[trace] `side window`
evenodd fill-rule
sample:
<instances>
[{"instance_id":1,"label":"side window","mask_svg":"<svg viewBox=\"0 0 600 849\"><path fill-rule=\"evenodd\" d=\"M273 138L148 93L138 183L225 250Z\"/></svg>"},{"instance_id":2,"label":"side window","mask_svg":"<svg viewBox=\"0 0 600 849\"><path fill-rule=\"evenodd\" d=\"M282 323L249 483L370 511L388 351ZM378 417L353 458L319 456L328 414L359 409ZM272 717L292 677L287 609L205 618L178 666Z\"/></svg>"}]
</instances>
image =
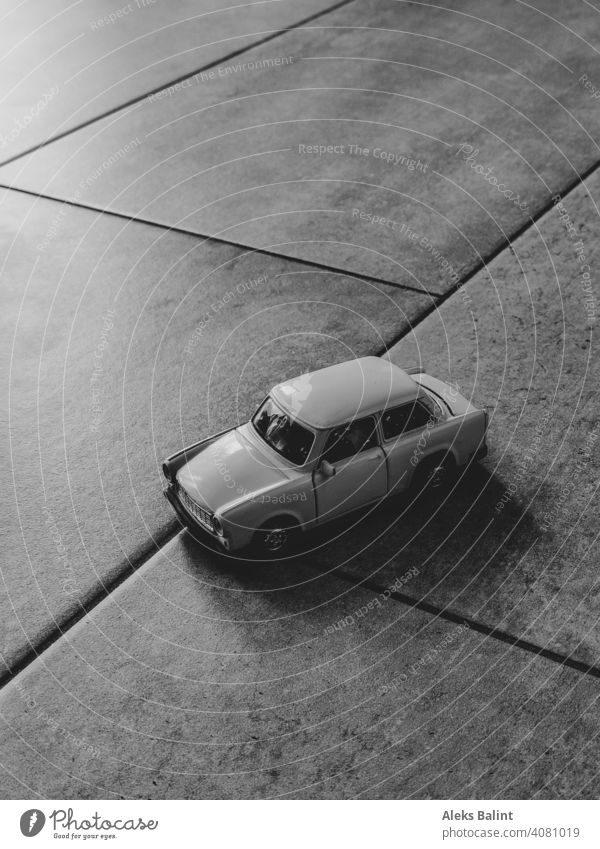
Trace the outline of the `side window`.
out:
<instances>
[{"instance_id":1,"label":"side window","mask_svg":"<svg viewBox=\"0 0 600 849\"><path fill-rule=\"evenodd\" d=\"M416 429L425 427L432 417L430 410L418 401L415 401L390 410L386 410L382 415L382 425L384 437L387 440Z\"/></svg>"},{"instance_id":2,"label":"side window","mask_svg":"<svg viewBox=\"0 0 600 849\"><path fill-rule=\"evenodd\" d=\"M381 418L384 438L387 440L398 436L404 431L409 418L412 405L404 405L394 409L384 411Z\"/></svg>"},{"instance_id":3,"label":"side window","mask_svg":"<svg viewBox=\"0 0 600 849\"><path fill-rule=\"evenodd\" d=\"M370 448L377 446L377 440L376 423L374 418L370 417L352 422L333 429L330 433L326 443L323 458L333 464Z\"/></svg>"}]
</instances>

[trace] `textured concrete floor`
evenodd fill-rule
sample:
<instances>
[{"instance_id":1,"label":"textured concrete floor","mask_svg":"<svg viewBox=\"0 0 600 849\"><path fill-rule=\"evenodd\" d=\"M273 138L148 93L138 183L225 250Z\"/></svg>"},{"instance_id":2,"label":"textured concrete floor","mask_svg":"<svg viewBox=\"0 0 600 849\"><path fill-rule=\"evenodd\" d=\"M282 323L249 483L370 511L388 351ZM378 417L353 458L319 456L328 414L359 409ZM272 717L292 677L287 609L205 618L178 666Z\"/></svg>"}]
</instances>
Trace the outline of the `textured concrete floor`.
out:
<instances>
[{"instance_id":1,"label":"textured concrete floor","mask_svg":"<svg viewBox=\"0 0 600 849\"><path fill-rule=\"evenodd\" d=\"M6 2L0 54L4 110L0 132L0 236L2 247L1 367L7 484L3 490L0 710L0 797L590 798L598 796L600 652L596 566L600 425L594 340L599 255L598 12L587 2L446 2L264 2L230 11L224 3L153 4L117 15L109 2L68 5L57 1L42 7L34 35L26 9ZM402 500L337 524L292 561L274 566L215 555L178 530L161 493L160 460L180 446L246 417L271 385L283 377L371 352L403 365L424 364L490 410L490 456L460 481L445 503L424 511ZM406 575L401 594L384 601L384 590Z\"/></svg>"}]
</instances>

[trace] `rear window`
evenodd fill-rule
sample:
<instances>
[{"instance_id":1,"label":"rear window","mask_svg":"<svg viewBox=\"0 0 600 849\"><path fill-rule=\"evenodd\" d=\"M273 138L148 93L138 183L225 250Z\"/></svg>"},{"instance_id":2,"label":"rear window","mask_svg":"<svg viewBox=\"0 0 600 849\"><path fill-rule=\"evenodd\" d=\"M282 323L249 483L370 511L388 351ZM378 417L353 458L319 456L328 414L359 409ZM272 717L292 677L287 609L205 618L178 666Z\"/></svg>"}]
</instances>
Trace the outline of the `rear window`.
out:
<instances>
[{"instance_id":1,"label":"rear window","mask_svg":"<svg viewBox=\"0 0 600 849\"><path fill-rule=\"evenodd\" d=\"M419 400L429 411L433 419L438 420L444 418L444 413L439 403L427 393L421 392L419 395Z\"/></svg>"}]
</instances>

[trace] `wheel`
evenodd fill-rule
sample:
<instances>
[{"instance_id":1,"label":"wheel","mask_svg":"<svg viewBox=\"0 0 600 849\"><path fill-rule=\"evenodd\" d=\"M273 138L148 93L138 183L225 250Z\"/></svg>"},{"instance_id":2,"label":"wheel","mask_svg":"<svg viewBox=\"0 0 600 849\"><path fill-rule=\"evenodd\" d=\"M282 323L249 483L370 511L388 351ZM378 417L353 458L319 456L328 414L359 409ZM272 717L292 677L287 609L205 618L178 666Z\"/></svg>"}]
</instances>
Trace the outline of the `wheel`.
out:
<instances>
[{"instance_id":1,"label":"wheel","mask_svg":"<svg viewBox=\"0 0 600 849\"><path fill-rule=\"evenodd\" d=\"M453 459L447 455L439 454L425 459L420 463L415 474L415 483L414 485L417 496L427 492L433 495L441 494L446 491L452 480L455 470L455 464Z\"/></svg>"},{"instance_id":2,"label":"wheel","mask_svg":"<svg viewBox=\"0 0 600 849\"><path fill-rule=\"evenodd\" d=\"M298 542L299 531L298 527L292 520L283 517L269 521L255 534L254 547L259 556L271 558L288 556Z\"/></svg>"}]
</instances>

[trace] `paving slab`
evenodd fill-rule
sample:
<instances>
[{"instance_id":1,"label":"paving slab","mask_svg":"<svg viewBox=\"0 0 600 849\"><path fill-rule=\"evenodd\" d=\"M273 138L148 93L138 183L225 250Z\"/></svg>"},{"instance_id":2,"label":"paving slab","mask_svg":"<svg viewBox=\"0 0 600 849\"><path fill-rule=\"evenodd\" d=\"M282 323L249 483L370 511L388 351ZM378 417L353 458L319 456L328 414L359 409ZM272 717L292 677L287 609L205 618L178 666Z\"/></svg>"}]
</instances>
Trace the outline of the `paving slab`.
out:
<instances>
[{"instance_id":1,"label":"paving slab","mask_svg":"<svg viewBox=\"0 0 600 849\"><path fill-rule=\"evenodd\" d=\"M3 251L4 308L2 313L3 397L8 399L8 432L4 468L10 473L2 497L8 528L3 550L2 654L10 666L90 597L174 527L174 515L163 498L160 465L165 455L247 418L273 384L311 368L373 352L393 340L397 332L432 302L425 296L200 239L5 191L0 198L0 227Z\"/></svg>"},{"instance_id":2,"label":"paving slab","mask_svg":"<svg viewBox=\"0 0 600 849\"><path fill-rule=\"evenodd\" d=\"M199 548L184 531L4 689L0 698L2 769L16 769L29 795L54 798L368 798L594 798L598 793L598 681L470 630L352 586L331 575L320 576L301 562L246 568Z\"/></svg>"},{"instance_id":3,"label":"paving slab","mask_svg":"<svg viewBox=\"0 0 600 849\"><path fill-rule=\"evenodd\" d=\"M489 457L459 483L442 505L391 504L353 524L341 526L334 540L314 555L322 567L342 568L358 579L372 578L384 586L411 565L420 571L410 587L410 595L587 663L600 665L598 542L600 414L598 407L599 363L597 353L598 280L600 223L597 206L600 195L600 175L595 174L557 206L390 351L390 358L399 365L421 364L433 374L457 384L474 403L490 408Z\"/></svg>"},{"instance_id":4,"label":"paving slab","mask_svg":"<svg viewBox=\"0 0 600 849\"><path fill-rule=\"evenodd\" d=\"M481 0L438 5L372 0L350 4L248 52L209 77L191 77L174 90L167 89L0 170L1 182L249 244L410 285L445 293L484 256L488 256L558 192L599 159L598 104L592 87L598 63L593 42L598 12L588 4L553 1L540 6ZM88 183L99 168L105 178Z\"/></svg>"},{"instance_id":5,"label":"paving slab","mask_svg":"<svg viewBox=\"0 0 600 849\"><path fill-rule=\"evenodd\" d=\"M286 0L267 0L243 4L228 3L223 0L181 0L177 4L158 0L135 0L119 3L112 0L88 0L84 3L72 3L65 0L34 0L34 2L5 4L0 31L0 70L2 81L2 120L0 124L0 161L5 161L47 140L119 107L132 100L253 44L270 39L280 28L289 27L334 5L326 0L304 0L301 4Z\"/></svg>"}]
</instances>

